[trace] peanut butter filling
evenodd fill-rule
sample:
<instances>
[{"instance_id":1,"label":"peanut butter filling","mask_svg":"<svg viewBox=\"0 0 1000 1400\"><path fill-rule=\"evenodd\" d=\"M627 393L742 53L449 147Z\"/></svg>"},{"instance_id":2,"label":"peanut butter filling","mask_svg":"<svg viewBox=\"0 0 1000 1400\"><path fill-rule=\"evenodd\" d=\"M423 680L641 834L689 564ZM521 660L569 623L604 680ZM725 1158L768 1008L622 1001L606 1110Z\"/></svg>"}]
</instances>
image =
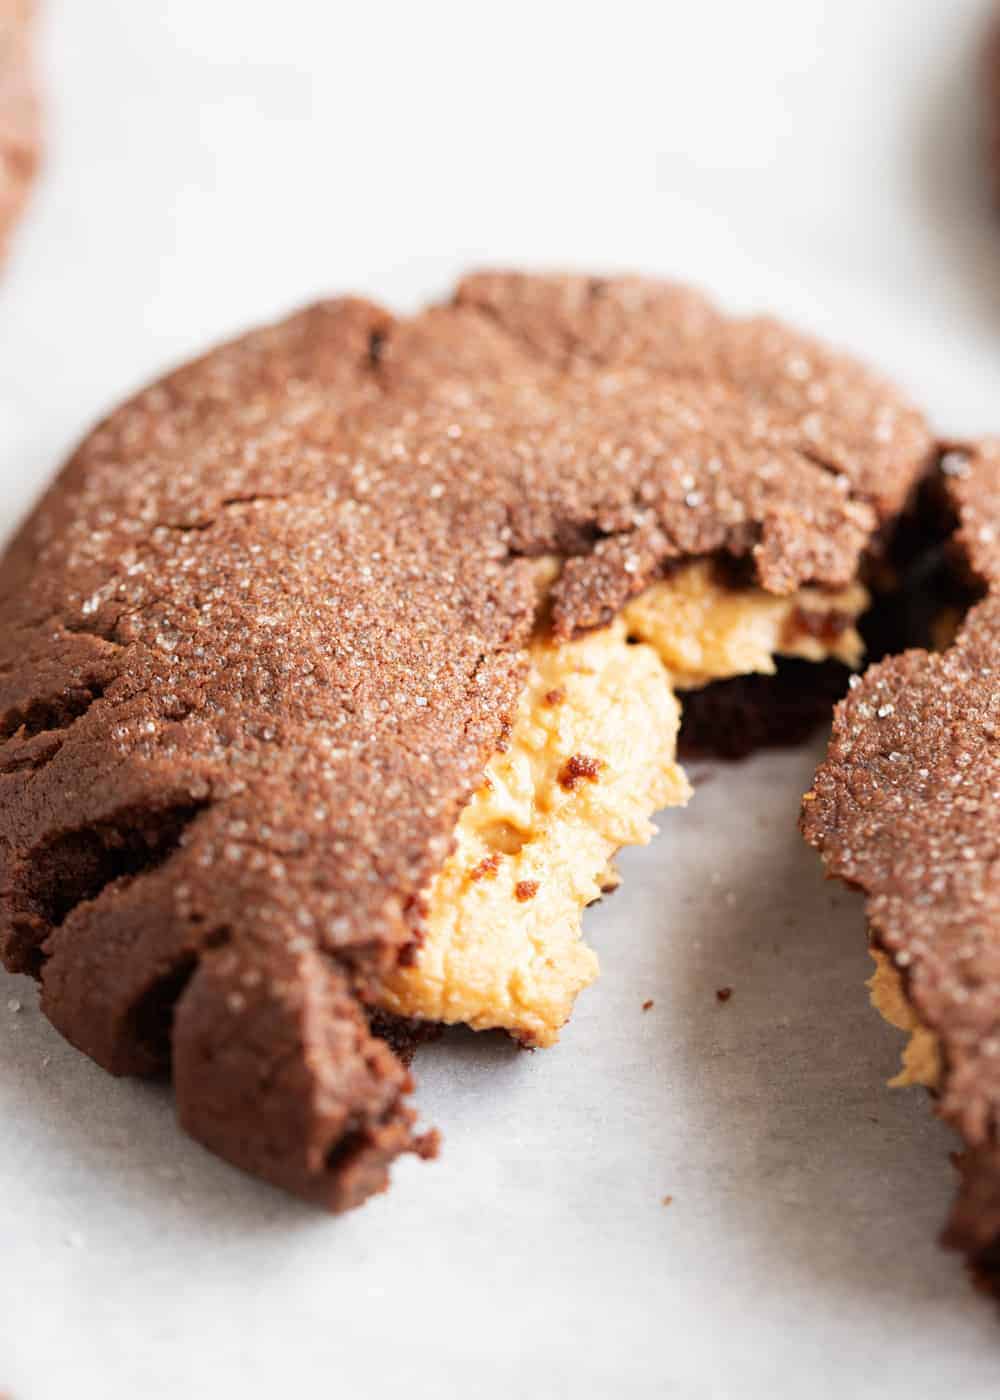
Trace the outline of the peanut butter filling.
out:
<instances>
[{"instance_id":1,"label":"peanut butter filling","mask_svg":"<svg viewBox=\"0 0 1000 1400\"><path fill-rule=\"evenodd\" d=\"M687 565L647 589L627 605L623 613L630 634L653 645L679 688L695 688L716 680L754 673L774 674L776 655L790 656L818 662L832 658L854 668L861 662L864 647L854 623L870 602L866 589L858 582L835 594L808 587L782 598L758 588L732 589L717 580L710 561L701 560Z\"/></svg>"},{"instance_id":2,"label":"peanut butter filling","mask_svg":"<svg viewBox=\"0 0 1000 1400\"><path fill-rule=\"evenodd\" d=\"M808 588L782 599L757 589L733 590L718 581L708 561L695 561L647 589L608 627L561 645L539 638L530 649L530 668L506 751L495 754L456 827L454 850L428 890L424 937L413 965L398 969L381 988L381 1008L405 1017L506 1030L527 1045L554 1044L578 994L598 976L598 958L581 940L581 911L614 882L608 866L620 846L646 843L656 831L649 818L657 809L686 803L691 790L675 756L681 709L674 691L749 672L773 672L775 654L859 662L863 646L854 625L868 598L860 584L835 595ZM540 564L541 586L555 570Z\"/></svg>"},{"instance_id":3,"label":"peanut butter filling","mask_svg":"<svg viewBox=\"0 0 1000 1400\"><path fill-rule=\"evenodd\" d=\"M877 948L870 948L871 955L876 964L876 970L866 984L869 990L871 1003L888 1022L898 1029L909 1032L909 1039L902 1053L902 1070L888 1082L891 1087L904 1087L917 1084L932 1089L938 1088L941 1075L941 1059L938 1038L933 1032L922 1024L904 994L902 976L888 954Z\"/></svg>"},{"instance_id":4,"label":"peanut butter filling","mask_svg":"<svg viewBox=\"0 0 1000 1400\"><path fill-rule=\"evenodd\" d=\"M628 644L622 620L611 627L561 646L538 641L532 648L531 667L508 748L492 757L483 785L464 810L456 829L456 848L431 886L425 936L415 965L397 971L384 988L382 1007L406 1016L467 1024L476 1029L503 1027L529 1045L550 1045L569 1015L576 995L598 975L597 956L579 939L582 908L599 897L609 860L622 845L646 843L655 830L648 818L657 809L686 802L691 790L674 757L681 712L666 671L650 646Z\"/></svg>"}]
</instances>

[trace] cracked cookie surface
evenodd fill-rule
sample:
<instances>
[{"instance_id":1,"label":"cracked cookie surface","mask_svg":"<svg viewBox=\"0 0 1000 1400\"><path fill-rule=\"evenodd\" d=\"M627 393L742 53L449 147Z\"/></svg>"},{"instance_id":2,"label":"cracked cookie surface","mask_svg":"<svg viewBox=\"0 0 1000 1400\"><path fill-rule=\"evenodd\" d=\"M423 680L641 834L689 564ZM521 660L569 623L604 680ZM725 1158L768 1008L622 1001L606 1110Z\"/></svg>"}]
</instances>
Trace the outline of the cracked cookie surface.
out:
<instances>
[{"instance_id":1,"label":"cracked cookie surface","mask_svg":"<svg viewBox=\"0 0 1000 1400\"><path fill-rule=\"evenodd\" d=\"M685 559L722 555L740 562L768 596L845 589L924 469L933 446L922 417L876 375L767 319L731 320L690 290L642 281L484 274L465 281L452 301L404 321L363 300L330 301L222 347L140 393L91 432L7 550L0 575L0 948L7 966L40 976L44 1011L71 1041L115 1073L155 1073L170 1064L182 1123L222 1156L307 1197L339 1209L382 1187L393 1155L434 1149L414 1128L407 1070L368 1024L379 986L416 949L429 886L449 857L459 817L512 726L539 626L560 643L613 621L627 603ZM536 555L562 558L542 620L533 579Z\"/></svg>"}]
</instances>

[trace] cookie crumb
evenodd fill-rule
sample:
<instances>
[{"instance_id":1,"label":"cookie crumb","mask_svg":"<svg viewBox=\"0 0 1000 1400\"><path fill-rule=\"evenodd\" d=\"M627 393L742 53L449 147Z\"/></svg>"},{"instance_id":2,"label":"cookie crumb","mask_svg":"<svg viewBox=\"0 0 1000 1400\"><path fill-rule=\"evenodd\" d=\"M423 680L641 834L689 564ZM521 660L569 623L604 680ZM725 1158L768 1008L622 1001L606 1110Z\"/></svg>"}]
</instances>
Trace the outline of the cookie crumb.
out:
<instances>
[{"instance_id":1,"label":"cookie crumb","mask_svg":"<svg viewBox=\"0 0 1000 1400\"><path fill-rule=\"evenodd\" d=\"M600 760L583 754L574 754L564 764L558 776L558 782L565 791L573 791L581 779L593 782L597 781L598 775L604 764Z\"/></svg>"},{"instance_id":2,"label":"cookie crumb","mask_svg":"<svg viewBox=\"0 0 1000 1400\"><path fill-rule=\"evenodd\" d=\"M533 898L537 894L539 887L539 882L534 880L522 880L517 883L514 890L515 896L518 901L525 902Z\"/></svg>"},{"instance_id":3,"label":"cookie crumb","mask_svg":"<svg viewBox=\"0 0 1000 1400\"><path fill-rule=\"evenodd\" d=\"M673 1196L668 1194L669 1195L664 1195L661 1199L661 1205L666 1207L672 1204L673 1200Z\"/></svg>"},{"instance_id":4,"label":"cookie crumb","mask_svg":"<svg viewBox=\"0 0 1000 1400\"><path fill-rule=\"evenodd\" d=\"M642 1011L645 1012L649 1011L654 1005L654 1001L651 997L642 1003Z\"/></svg>"},{"instance_id":5,"label":"cookie crumb","mask_svg":"<svg viewBox=\"0 0 1000 1400\"><path fill-rule=\"evenodd\" d=\"M494 852L483 858L477 865L470 870L469 877L472 881L477 881L483 878L495 878L502 859L500 852Z\"/></svg>"},{"instance_id":6,"label":"cookie crumb","mask_svg":"<svg viewBox=\"0 0 1000 1400\"><path fill-rule=\"evenodd\" d=\"M733 993L733 987L725 986L716 989L716 998L719 1003L724 1003L729 1001Z\"/></svg>"}]
</instances>

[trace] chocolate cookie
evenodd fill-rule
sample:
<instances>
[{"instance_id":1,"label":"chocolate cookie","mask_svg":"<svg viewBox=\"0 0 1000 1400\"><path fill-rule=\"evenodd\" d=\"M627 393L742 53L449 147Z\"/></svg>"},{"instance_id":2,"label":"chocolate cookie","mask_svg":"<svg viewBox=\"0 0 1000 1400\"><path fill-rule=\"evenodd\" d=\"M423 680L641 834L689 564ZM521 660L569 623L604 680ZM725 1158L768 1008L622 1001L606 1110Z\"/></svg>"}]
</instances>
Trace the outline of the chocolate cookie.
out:
<instances>
[{"instance_id":1,"label":"chocolate cookie","mask_svg":"<svg viewBox=\"0 0 1000 1400\"><path fill-rule=\"evenodd\" d=\"M967 614L951 644L938 654L912 649L871 668L837 709L829 754L803 804L804 835L821 852L828 872L865 892L872 947L879 967L872 984L874 1002L893 1023L912 1033L899 1083L923 1083L937 1095L937 1111L964 1139L961 1189L946 1232L946 1241L995 1271L1000 1263L1000 906L1000 442L947 450L941 462L941 492L953 526L950 547L966 587L975 584L985 596Z\"/></svg>"},{"instance_id":2,"label":"chocolate cookie","mask_svg":"<svg viewBox=\"0 0 1000 1400\"><path fill-rule=\"evenodd\" d=\"M0 253L23 206L38 163L41 143L40 111L35 82L32 46L35 11L34 0L0 0Z\"/></svg>"},{"instance_id":3,"label":"chocolate cookie","mask_svg":"<svg viewBox=\"0 0 1000 1400\"><path fill-rule=\"evenodd\" d=\"M6 966L39 977L44 1012L74 1044L118 1075L171 1071L182 1125L228 1160L336 1210L382 1188L393 1156L435 1149L413 1126L408 1071L379 1034L382 1014L503 1026L529 1043L548 1043L595 961L574 939L580 908L610 883L606 864L617 845L649 836L648 812L688 792L674 759L678 690L741 673L774 671L774 655L857 660L854 619L866 598L857 576L930 460L934 446L922 417L877 376L768 319L728 320L696 292L652 282L487 274L468 278L451 301L405 321L360 300L330 301L219 349L141 393L92 432L10 546L0 568L0 944ZM494 939L482 918L505 921Z\"/></svg>"}]
</instances>

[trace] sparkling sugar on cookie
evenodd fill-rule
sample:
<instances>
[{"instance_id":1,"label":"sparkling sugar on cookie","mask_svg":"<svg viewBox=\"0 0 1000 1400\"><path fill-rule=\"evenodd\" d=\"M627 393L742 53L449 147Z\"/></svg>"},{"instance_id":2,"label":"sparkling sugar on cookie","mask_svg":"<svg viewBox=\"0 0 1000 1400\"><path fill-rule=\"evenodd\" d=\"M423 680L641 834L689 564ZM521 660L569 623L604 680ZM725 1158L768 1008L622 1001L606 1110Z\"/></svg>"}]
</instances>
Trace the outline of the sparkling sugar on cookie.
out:
<instances>
[{"instance_id":1,"label":"sparkling sugar on cookie","mask_svg":"<svg viewBox=\"0 0 1000 1400\"><path fill-rule=\"evenodd\" d=\"M534 1045L551 1042L597 964L579 939L580 908L613 882L607 863L621 843L647 839L652 811L687 795L674 755L679 705L698 716L698 744L728 747L714 692L753 679L758 714L840 658L855 663L866 576L936 448L921 415L876 374L767 318L730 319L691 289L636 279L483 274L466 279L451 300L404 320L359 299L330 300L219 348L133 397L85 439L8 549L0 568L0 943L5 965L39 978L43 1011L71 1042L115 1074L170 1073L182 1126L229 1161L334 1210L383 1188L394 1156L435 1147L414 1125L410 1077L385 1012L505 1028Z\"/></svg>"},{"instance_id":2,"label":"sparkling sugar on cookie","mask_svg":"<svg viewBox=\"0 0 1000 1400\"><path fill-rule=\"evenodd\" d=\"M995 1288L1000 1274L1000 883L1000 685L1000 443L988 441L950 450L941 460L937 514L950 523L953 564L965 587L982 595L940 653L912 649L886 659L857 681L836 713L829 752L803 802L802 825L807 840L820 851L827 871L866 893L870 944L878 968L869 985L875 1008L909 1036L895 1085L920 1084L934 1092L938 1114L958 1132L966 1146L959 1160L960 1188L945 1235L947 1243L966 1252Z\"/></svg>"}]
</instances>

